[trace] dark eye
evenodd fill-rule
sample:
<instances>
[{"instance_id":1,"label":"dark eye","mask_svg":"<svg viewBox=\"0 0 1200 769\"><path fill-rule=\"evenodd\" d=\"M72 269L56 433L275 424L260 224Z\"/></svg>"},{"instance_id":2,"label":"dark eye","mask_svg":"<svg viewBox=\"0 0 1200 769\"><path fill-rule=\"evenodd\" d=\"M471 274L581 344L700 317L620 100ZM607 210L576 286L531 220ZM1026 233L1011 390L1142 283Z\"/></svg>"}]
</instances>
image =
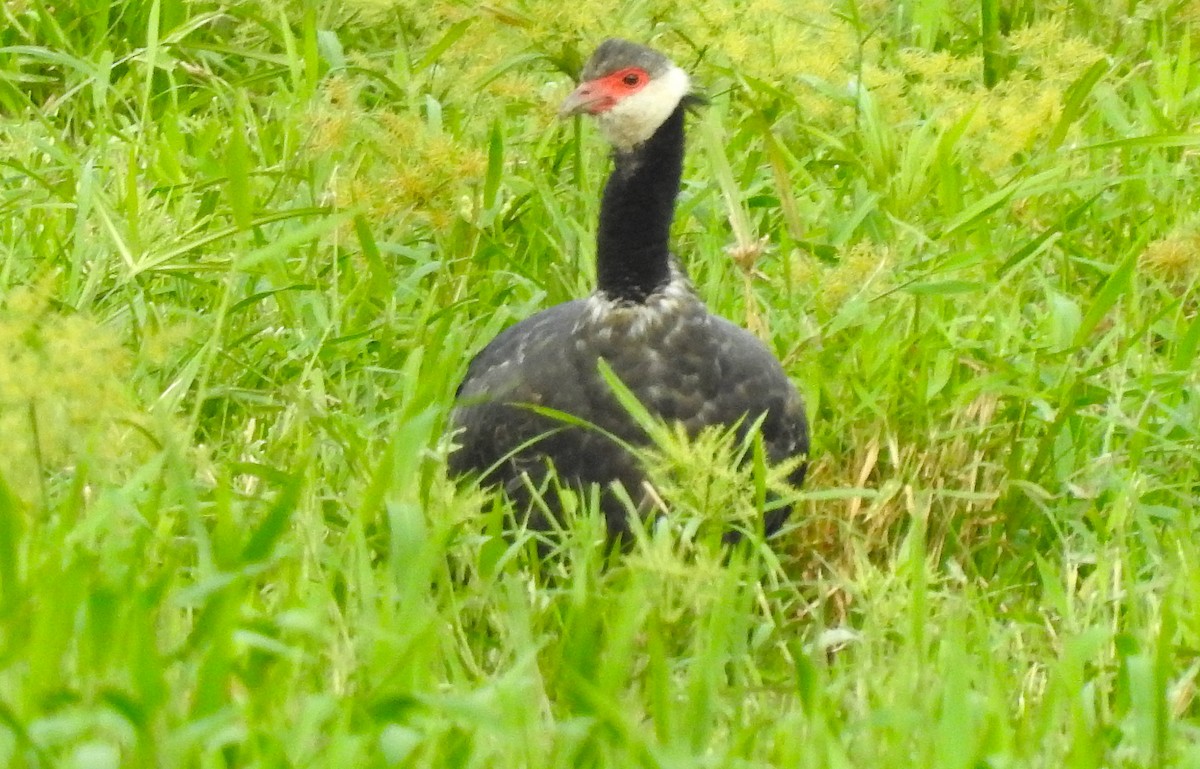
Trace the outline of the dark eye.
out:
<instances>
[{"instance_id":1,"label":"dark eye","mask_svg":"<svg viewBox=\"0 0 1200 769\"><path fill-rule=\"evenodd\" d=\"M641 80L639 73L628 73L623 78L623 83L628 86L635 86L639 84Z\"/></svg>"}]
</instances>

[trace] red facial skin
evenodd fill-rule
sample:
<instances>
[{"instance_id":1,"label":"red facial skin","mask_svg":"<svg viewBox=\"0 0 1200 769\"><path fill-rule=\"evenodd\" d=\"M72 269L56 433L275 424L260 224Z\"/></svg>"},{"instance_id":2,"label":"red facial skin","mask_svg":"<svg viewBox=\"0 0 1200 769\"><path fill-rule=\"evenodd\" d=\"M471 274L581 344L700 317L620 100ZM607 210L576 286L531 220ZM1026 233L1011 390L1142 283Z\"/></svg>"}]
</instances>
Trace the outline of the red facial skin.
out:
<instances>
[{"instance_id":1,"label":"red facial skin","mask_svg":"<svg viewBox=\"0 0 1200 769\"><path fill-rule=\"evenodd\" d=\"M650 80L650 76L644 69L637 67L627 67L609 74L603 77L581 83L563 104L560 113L565 116L584 112L595 115L609 110L624 98L642 89Z\"/></svg>"}]
</instances>

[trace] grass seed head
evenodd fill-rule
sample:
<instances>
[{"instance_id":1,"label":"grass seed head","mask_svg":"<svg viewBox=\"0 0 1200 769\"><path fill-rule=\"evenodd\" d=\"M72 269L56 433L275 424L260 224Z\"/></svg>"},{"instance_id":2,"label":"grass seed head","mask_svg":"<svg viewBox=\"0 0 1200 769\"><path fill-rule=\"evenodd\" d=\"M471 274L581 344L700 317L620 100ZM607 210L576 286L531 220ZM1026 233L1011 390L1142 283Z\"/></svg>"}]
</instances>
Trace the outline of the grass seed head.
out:
<instances>
[{"instance_id":1,"label":"grass seed head","mask_svg":"<svg viewBox=\"0 0 1200 769\"><path fill-rule=\"evenodd\" d=\"M1195 282L1200 276L1200 232L1178 232L1152 242L1148 245L1141 255L1139 261L1144 271L1161 279L1174 286L1186 286Z\"/></svg>"},{"instance_id":2,"label":"grass seed head","mask_svg":"<svg viewBox=\"0 0 1200 769\"><path fill-rule=\"evenodd\" d=\"M82 460L91 460L94 467L127 469L144 456L149 447L137 428L144 420L127 385L132 371L131 358L114 333L87 316L63 313L53 308L49 281L34 288L17 289L0 307L0 435L4 435L4 451L0 453L0 472L19 495L30 496L36 492L44 475L65 472Z\"/></svg>"}]
</instances>

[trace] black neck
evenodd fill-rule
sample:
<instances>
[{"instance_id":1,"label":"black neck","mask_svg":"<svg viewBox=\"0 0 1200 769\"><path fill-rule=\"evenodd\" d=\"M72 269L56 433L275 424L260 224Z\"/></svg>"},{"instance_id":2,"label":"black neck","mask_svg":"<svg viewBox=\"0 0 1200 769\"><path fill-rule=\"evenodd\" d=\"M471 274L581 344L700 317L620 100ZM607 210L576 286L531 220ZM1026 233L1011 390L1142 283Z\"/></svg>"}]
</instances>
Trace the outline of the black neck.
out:
<instances>
[{"instance_id":1,"label":"black neck","mask_svg":"<svg viewBox=\"0 0 1200 769\"><path fill-rule=\"evenodd\" d=\"M669 280L669 234L681 178L684 149L684 108L681 104L647 141L630 151L615 153L615 167L607 182L602 199L597 240L597 288L611 298L640 302Z\"/></svg>"}]
</instances>

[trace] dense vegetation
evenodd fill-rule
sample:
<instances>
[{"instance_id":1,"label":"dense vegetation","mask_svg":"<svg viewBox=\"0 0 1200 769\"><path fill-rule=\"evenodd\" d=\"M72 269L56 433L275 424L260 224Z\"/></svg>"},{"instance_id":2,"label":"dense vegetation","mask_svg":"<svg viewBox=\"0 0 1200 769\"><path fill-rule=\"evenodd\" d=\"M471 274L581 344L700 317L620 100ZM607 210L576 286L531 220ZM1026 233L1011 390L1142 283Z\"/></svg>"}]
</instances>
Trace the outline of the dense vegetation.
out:
<instances>
[{"instance_id":1,"label":"dense vegetation","mask_svg":"<svg viewBox=\"0 0 1200 769\"><path fill-rule=\"evenodd\" d=\"M0 13L0 761L8 766L843 767L1200 767L1200 381L1195 360L1200 340L1200 3L1158 0L836 2L735 0L683 8L668 0L618 3L206 0L7 0ZM770 546L754 542L727 560L711 543L714 520L758 513L763 468L730 469L728 444L663 445L662 493L681 526L647 533L627 555L606 561L590 500L580 499L554 559L539 563L528 532L505 537L503 502L445 479L445 417L469 357L504 325L589 289L594 218L608 160L593 127L554 116L584 56L609 34L653 43L694 73L712 102L695 117L676 230L678 248L709 305L766 338L807 395L814 426L814 464L791 527Z\"/></svg>"}]
</instances>

